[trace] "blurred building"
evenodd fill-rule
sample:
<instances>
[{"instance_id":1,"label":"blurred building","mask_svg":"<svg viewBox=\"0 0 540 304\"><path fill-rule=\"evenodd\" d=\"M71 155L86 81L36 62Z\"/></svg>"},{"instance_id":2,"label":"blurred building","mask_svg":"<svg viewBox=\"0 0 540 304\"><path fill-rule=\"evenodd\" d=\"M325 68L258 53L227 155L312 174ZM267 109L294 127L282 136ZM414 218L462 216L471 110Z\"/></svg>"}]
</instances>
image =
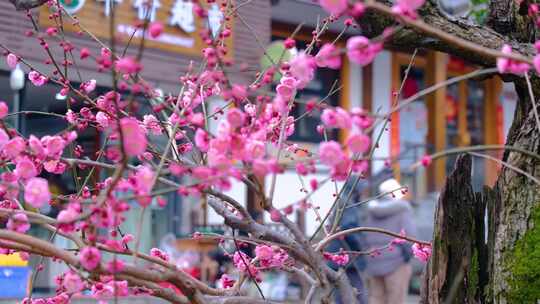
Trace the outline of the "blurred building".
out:
<instances>
[{"instance_id":1,"label":"blurred building","mask_svg":"<svg viewBox=\"0 0 540 304\"><path fill-rule=\"evenodd\" d=\"M77 16L80 24L108 46L111 21L111 2L116 6L114 27L118 40L116 51L120 54L124 53L128 56L137 56L141 39L141 31L134 32L134 24L141 23L146 16L152 20L159 20L165 25L163 34L156 39L146 36L142 64L144 68L143 76L146 82L163 91L175 95L179 93L179 77L185 74L191 66L196 69L200 66L204 44L199 35L200 31L208 28L212 34L216 33L224 17L216 2L209 7L209 18L204 20L197 17L191 1L179 0L167 0L153 1L150 7L143 1L133 0L119 1L80 0L76 1L59 0L67 11ZM25 33L33 27L25 11L16 11L9 1L0 3L3 21L0 30L0 43L32 65L37 70L49 73L54 70L46 52L40 45L38 37L44 37L54 58L63 70L62 61L67 60L74 62L66 74L74 87L79 87L81 81L96 79L98 87L91 97L95 97L111 89L111 72L99 72L96 60L102 48L69 18L64 16L64 33L60 33L76 48L65 54L58 37L48 37L44 31L54 23L48 17L48 8L44 6L35 10L33 16L40 31L39 36L25 37ZM57 133L67 128L67 124L63 117L67 111L66 99L76 97L59 95L60 87L50 82L41 87L34 87L27 79L28 67L21 65L19 71L12 73L4 60L0 60L0 99L8 103L11 111L23 111L23 114L13 116L11 123L24 135L34 134L38 136ZM153 204L141 222L139 212L133 211L125 225L125 231L135 231L138 226L143 224L141 250L148 252L150 248L158 246L164 235L171 233L179 237L191 232L191 225L204 217L201 212L193 214L190 210L194 202L184 201L174 192L167 197L169 203L164 209ZM264 42L270 39L270 5L268 1L259 0L243 4L238 10L246 24L237 21L232 26L232 35L227 41L230 51L226 57L249 66L257 66L263 50L253 46L254 34ZM105 141L93 128L88 128L80 133L77 142L84 150L84 155L94 160ZM50 181L52 191L58 193L73 193L77 188L71 170L61 176L53 175L44 176ZM45 268L34 285L37 291L48 292L54 285L53 278L60 270L58 263L46 263ZM251 78L251 73L231 72L234 82L247 83ZM60 208L47 206L41 212L55 217ZM79 58L81 48L88 48L91 56L83 61ZM33 228L33 233L47 240L50 236L48 232ZM60 247L72 246L65 240L57 236L54 241ZM103 170L96 170L92 176L95 181L108 174ZM81 103L74 103L69 107L74 111L80 111ZM142 111L149 111L149 105L141 101ZM85 177L88 170L78 170L77 175Z\"/></svg>"},{"instance_id":2,"label":"blurred building","mask_svg":"<svg viewBox=\"0 0 540 304\"><path fill-rule=\"evenodd\" d=\"M399 112L394 113L388 126L382 133L368 173L372 178L378 176L391 163L392 172L402 183L410 186L416 201L432 203L452 167L454 158L441 159L427 169L410 170L410 166L425 154L450 148L471 145L503 143L511 122L517 98L512 87L495 78L481 80L473 79L451 85L413 102ZM137 54L140 38L136 34L128 47L129 34L141 16L151 16L167 25L160 39L148 40L142 61L145 80L163 91L178 94L178 77L187 71L190 65L197 67L201 61L200 50L204 46L197 33L202 29L214 26L220 16L213 7L212 23L196 18L189 0L154 0L156 6L143 11L139 1L80 0L62 1L68 11L79 16L79 22L107 43L111 12L106 6L112 2L117 4L115 28L122 41L116 49L126 48L126 53L133 56ZM344 54L342 68L338 70L318 69L315 80L298 95L303 101L326 98L329 104L346 108L360 107L377 114L385 114L395 105L433 84L475 70L474 66L444 54L419 50L409 72L405 72L411 60L411 54L385 50L370 65L363 67L350 63ZM237 18L233 25L233 35L228 42L231 48L229 57L244 66L241 72L237 69L230 71L234 81L247 84L255 72L265 65L263 52L280 52L279 44L296 31L297 50L301 52L312 39L312 32L327 14L312 0L255 0L242 3L238 12L242 19ZM68 126L63 118L46 114L66 114L66 99L59 94L60 87L50 83L42 87L10 85L11 70L0 59L0 99L10 102L10 108L27 112L12 121L23 135L45 135L63 130ZM178 237L188 235L197 226L222 225L222 219L198 201L183 201L174 193L169 196L169 204L163 209L153 205L142 221L144 233L142 251L159 245L161 238L170 233ZM36 38L23 37L31 25L24 12L16 12L7 0L0 3L3 19L0 29L0 43L22 57L39 70L51 72L51 65L45 63L47 56ZM68 76L76 88L81 83L80 73L86 79L97 79L96 95L111 90L111 74L98 72L95 60L101 47L67 20L64 34L76 48L72 53L66 53L67 59L75 61L77 68L71 67ZM323 171L300 180L293 169L278 177L274 199L275 207L282 208L305 197L300 188L308 188L310 178L324 179L328 172ZM336 189L343 184L326 183L310 200L319 210L298 211L292 216L308 234L315 232L319 218L329 211ZM323 138L314 130L320 118L311 115L299 121L292 139L305 149L314 149ZM493 183L498 169L495 164L475 159L473 180L476 188ZM103 144L103 138L90 128L80 134L78 141L88 157L94 159ZM260 214L256 196L240 183L234 183L229 195L247 205L254 215ZM47 177L58 193L70 193L77 189L71 172L61 176ZM52 277L57 271L47 265L46 272L40 275L36 287L52 287ZM342 30L342 19L330 25L328 33L321 36L322 41L331 42ZM46 38L54 58L65 58L56 38ZM44 8L36 11L35 17L42 30L51 25ZM468 9L460 1L446 1L449 12L460 14ZM343 47L348 36L361 35L361 29L350 26L336 43ZM140 223L138 214L132 214L125 229L132 232ZM79 60L80 47L89 48L92 58ZM306 105L301 103L294 110L294 115L299 116L306 112ZM332 139L345 140L347 133L328 134ZM419 212L423 222L430 222L430 212ZM53 207L42 211L54 216L58 209ZM368 176L366 189L376 189L375 179L371 188ZM271 181L269 176L263 183L268 191ZM402 87L399 101L394 94ZM375 130L374 141L381 131L380 127ZM62 239L56 237L57 244L64 246ZM107 172L95 172L96 179ZM80 105L75 104L73 110L80 110ZM328 93L341 86L333 95ZM24 74L30 71L22 67Z\"/></svg>"}]
</instances>

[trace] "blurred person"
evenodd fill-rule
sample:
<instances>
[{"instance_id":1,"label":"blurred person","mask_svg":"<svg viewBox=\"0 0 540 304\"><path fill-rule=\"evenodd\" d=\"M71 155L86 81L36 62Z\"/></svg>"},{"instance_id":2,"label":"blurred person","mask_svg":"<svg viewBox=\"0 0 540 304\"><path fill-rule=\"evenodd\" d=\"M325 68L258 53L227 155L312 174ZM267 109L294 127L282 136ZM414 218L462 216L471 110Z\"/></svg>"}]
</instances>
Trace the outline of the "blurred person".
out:
<instances>
[{"instance_id":1,"label":"blurred person","mask_svg":"<svg viewBox=\"0 0 540 304\"><path fill-rule=\"evenodd\" d=\"M366 290L362 274L366 267L366 261L364 255L350 256L351 261L346 266L346 274L353 288L355 288L357 292L357 299L359 304L367 304ZM347 234L344 238L334 240L326 247L326 251L334 253L338 252L342 249L346 251L362 251L365 247L365 242L362 234ZM340 220L340 230L344 230L360 226L360 217L358 213L358 209L347 210L343 213ZM336 304L344 304L340 297L339 293L336 293ZM329 266L335 270L337 270L337 265L330 261Z\"/></svg>"},{"instance_id":2,"label":"blurred person","mask_svg":"<svg viewBox=\"0 0 540 304\"><path fill-rule=\"evenodd\" d=\"M347 203L339 221L339 229L340 231L366 225L368 215L367 206L361 202L362 196L366 195L366 190L374 180L384 181L391 177L394 173L390 170L383 170L378 175L373 177L371 182L365 181L358 183L354 190L351 183L345 185L345 193L351 192L352 196L350 201L344 202L340 200L339 204ZM345 271L353 288L357 289L357 299L360 304L364 304L368 303L368 295L366 283L366 270L367 264L371 261L364 255L353 255L350 255L350 261L345 267ZM366 239L370 235L363 233L357 233L353 234L349 234L340 239L333 240L326 249L327 252L339 252L340 250L351 251L365 251L369 248ZM384 204L371 204L370 210L378 214L386 214L403 208L403 202L400 200L391 200ZM336 304L344 304L339 294L336 294ZM337 266L330 261L329 266L337 271ZM334 211L332 218L332 223L336 215Z\"/></svg>"},{"instance_id":3,"label":"blurred person","mask_svg":"<svg viewBox=\"0 0 540 304\"><path fill-rule=\"evenodd\" d=\"M368 278L368 304L401 304L405 303L412 271L412 267L410 261L413 254L409 243L393 243L394 237L378 233L371 233L365 238L367 249L376 251L367 262L366 269L366 274ZM370 201L367 206L367 217L365 226L379 228L398 233L404 232L405 234L414 236L416 232L411 204L405 197L398 181L392 178L385 181L379 186L379 192L384 195L381 199Z\"/></svg>"}]
</instances>

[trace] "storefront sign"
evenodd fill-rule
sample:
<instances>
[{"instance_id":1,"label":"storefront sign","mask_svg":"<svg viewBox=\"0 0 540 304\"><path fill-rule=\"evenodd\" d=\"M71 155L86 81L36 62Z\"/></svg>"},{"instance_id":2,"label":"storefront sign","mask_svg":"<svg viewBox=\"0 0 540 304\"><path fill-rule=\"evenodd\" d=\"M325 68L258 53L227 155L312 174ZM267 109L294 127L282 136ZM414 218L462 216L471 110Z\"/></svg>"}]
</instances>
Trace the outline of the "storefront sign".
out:
<instances>
[{"instance_id":1,"label":"storefront sign","mask_svg":"<svg viewBox=\"0 0 540 304\"><path fill-rule=\"evenodd\" d=\"M122 41L127 42L133 35L132 44L137 44L143 37L142 29L135 26L146 20L163 22L164 27L163 34L156 38L145 35L145 46L172 52L190 55L200 56L202 50L206 45L199 35L200 30L208 28L214 37L219 31L224 15L218 3L214 3L207 7L208 18L198 18L194 10L196 5L189 0L60 0L60 2L70 14L76 15L82 26L97 37L109 40L109 20L111 13L111 4L115 5L115 31ZM54 26L54 21L49 19L49 8L43 5L40 15L40 25L45 27ZM74 32L79 32L79 27L64 19L64 30ZM229 48L228 56L232 56L232 35L225 40Z\"/></svg>"},{"instance_id":2,"label":"storefront sign","mask_svg":"<svg viewBox=\"0 0 540 304\"><path fill-rule=\"evenodd\" d=\"M13 254L0 254L0 287L0 299L13 298L21 298L27 295L31 271L26 260L22 259L19 253L15 253Z\"/></svg>"},{"instance_id":3,"label":"storefront sign","mask_svg":"<svg viewBox=\"0 0 540 304\"><path fill-rule=\"evenodd\" d=\"M29 267L16 267L0 266L0 284L3 288L0 288L0 299L12 299L21 298L25 297L28 293L29 283L31 272Z\"/></svg>"}]
</instances>

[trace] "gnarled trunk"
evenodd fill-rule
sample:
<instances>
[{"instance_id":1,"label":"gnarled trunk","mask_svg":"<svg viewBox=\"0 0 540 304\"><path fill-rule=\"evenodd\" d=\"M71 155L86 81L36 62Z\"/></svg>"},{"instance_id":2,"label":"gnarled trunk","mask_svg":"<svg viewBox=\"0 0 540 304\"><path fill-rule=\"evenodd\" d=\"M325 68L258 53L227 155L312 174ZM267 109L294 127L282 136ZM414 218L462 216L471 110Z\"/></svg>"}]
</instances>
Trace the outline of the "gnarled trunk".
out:
<instances>
[{"instance_id":1,"label":"gnarled trunk","mask_svg":"<svg viewBox=\"0 0 540 304\"><path fill-rule=\"evenodd\" d=\"M540 297L540 250L535 243L540 243L540 187L534 182L509 167L503 167L494 189L485 189L483 193L474 195L465 184L456 183L452 178L467 178L460 173L450 178L443 194L437 214L436 231L433 256L427 272L426 283L431 290L424 292L425 303L535 303ZM450 17L440 11L436 0L427 0L420 13L424 22L447 33L490 49L500 49L503 44L510 44L515 51L531 58L536 52L531 43L538 38L534 19L527 15L528 4L539 1L493 0L489 2L489 18L487 26L476 25L466 20ZM513 75L503 75L505 80L514 82L519 99L512 127L509 133L506 144L540 154L540 131L535 120L532 102L524 78ZM495 66L495 58L470 51L421 30L406 27L386 42L388 47L400 49L426 48L445 52L482 66ZM380 35L384 28L392 24L392 19L374 11L370 11L358 20L365 35L371 37ZM523 153L506 151L502 160L540 179L540 161ZM540 78L532 74L532 85L535 96L540 96ZM476 209L487 204L489 223L485 228L483 212ZM488 239L486 243L480 233L484 228L488 231ZM469 273L477 267L478 278ZM458 287L455 294L450 293L453 284ZM393 5L391 0L379 0L387 5ZM466 289L477 281L478 286ZM462 254L461 264L456 260ZM467 227L457 227L460 223ZM467 234L467 239L459 239ZM486 245L488 251L482 251Z\"/></svg>"},{"instance_id":2,"label":"gnarled trunk","mask_svg":"<svg viewBox=\"0 0 540 304\"><path fill-rule=\"evenodd\" d=\"M486 196L479 193L475 195L471 183L471 155L462 155L457 159L455 168L448 178L439 198L436 214L436 223L434 232L432 257L427 266L422 298L422 302L431 304L448 303L483 303L483 289L487 284L487 249L485 241L485 229L484 220L486 212L487 195L491 192L486 188Z\"/></svg>"},{"instance_id":3,"label":"gnarled trunk","mask_svg":"<svg viewBox=\"0 0 540 304\"><path fill-rule=\"evenodd\" d=\"M508 168L503 168L500 175L495 188L498 198L490 210L490 249L491 253L490 264L490 276L491 280L489 293L494 303L535 303L540 297L540 266L539 262L540 250L537 244L528 244L538 231L540 224L538 215L540 211L540 186L523 175ZM516 88L520 101L517 108L513 124L507 140L507 145L511 145L540 154L540 134L526 86L522 83L516 81ZM540 161L536 159L518 152L506 152L503 160L537 178L540 178ZM533 84L537 97L540 89L538 81Z\"/></svg>"}]
</instances>

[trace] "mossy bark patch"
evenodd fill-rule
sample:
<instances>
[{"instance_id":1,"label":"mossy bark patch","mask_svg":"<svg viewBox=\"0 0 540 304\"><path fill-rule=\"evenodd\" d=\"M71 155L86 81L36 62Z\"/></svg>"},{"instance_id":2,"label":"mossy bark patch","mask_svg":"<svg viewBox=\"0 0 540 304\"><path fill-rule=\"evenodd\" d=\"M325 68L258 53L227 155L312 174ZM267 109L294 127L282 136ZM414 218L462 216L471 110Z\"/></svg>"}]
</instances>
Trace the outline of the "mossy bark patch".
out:
<instances>
[{"instance_id":1,"label":"mossy bark patch","mask_svg":"<svg viewBox=\"0 0 540 304\"><path fill-rule=\"evenodd\" d=\"M536 303L540 298L540 206L537 205L531 215L532 228L527 231L522 238L518 240L514 248L507 257L508 269L510 271L509 282L510 289L508 293L508 298L510 303Z\"/></svg>"}]
</instances>

